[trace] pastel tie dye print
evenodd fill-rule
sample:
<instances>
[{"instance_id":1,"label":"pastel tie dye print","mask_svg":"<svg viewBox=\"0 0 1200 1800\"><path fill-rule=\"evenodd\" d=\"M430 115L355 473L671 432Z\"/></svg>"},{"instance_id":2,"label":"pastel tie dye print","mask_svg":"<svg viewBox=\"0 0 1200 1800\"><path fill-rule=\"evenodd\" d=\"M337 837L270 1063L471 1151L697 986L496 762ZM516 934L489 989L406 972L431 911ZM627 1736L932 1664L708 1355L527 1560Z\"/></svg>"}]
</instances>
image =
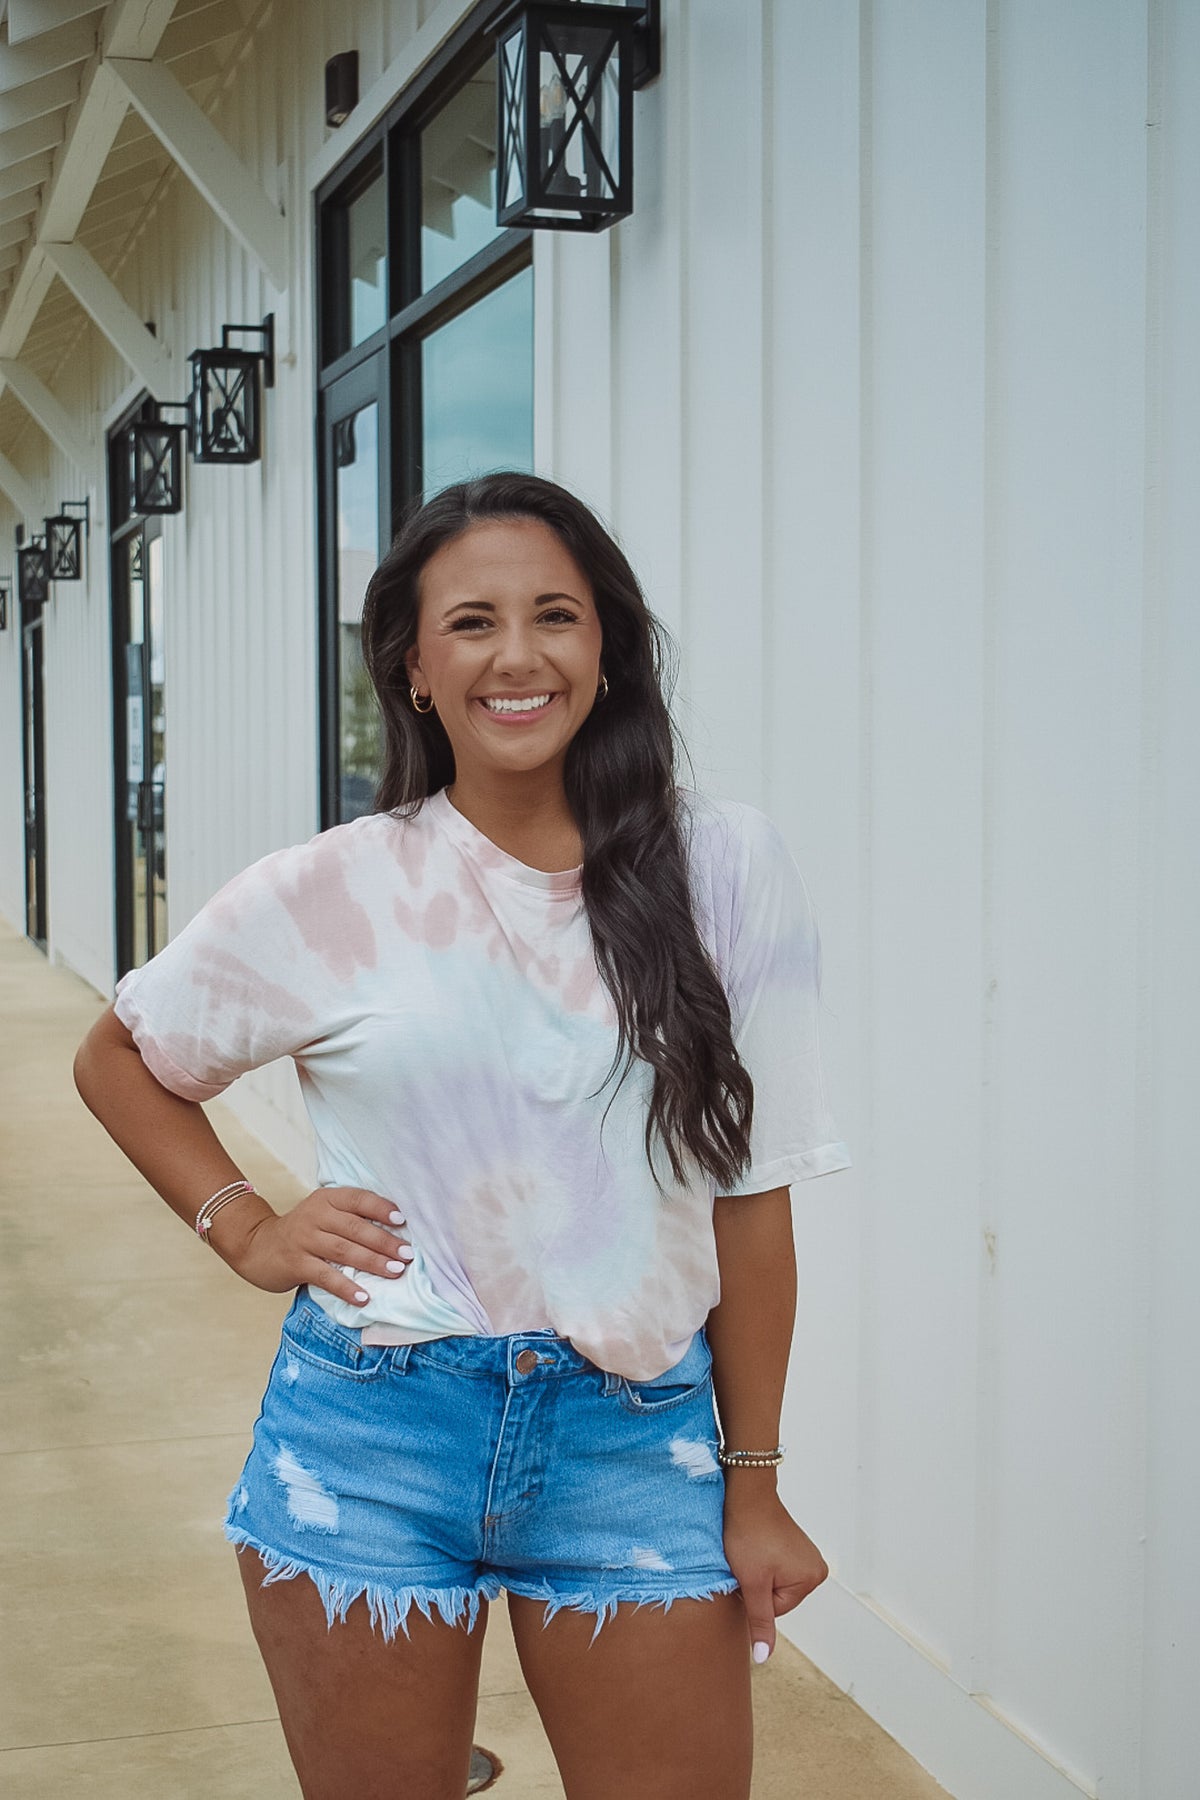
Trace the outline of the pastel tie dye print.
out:
<instances>
[{"instance_id":1,"label":"pastel tie dye print","mask_svg":"<svg viewBox=\"0 0 1200 1800\"><path fill-rule=\"evenodd\" d=\"M371 814L264 857L225 885L162 952L119 982L114 1006L154 1076L171 1091L195 1102L219 1095L237 1076L285 1055L293 1058L318 1149L318 1185L361 1185L398 1203L416 1254L408 1273L396 1279L357 1274L370 1302L359 1308L314 1288L311 1297L343 1325L363 1328L363 1343L417 1342L448 1335L555 1331L598 1366L634 1380L651 1380L678 1361L719 1297L711 1180L689 1162L689 1180L679 1185L655 1140L656 1188L643 1142L653 1072L642 1060L604 1080L617 1048L616 1011L597 969L578 872L533 870L491 842L439 791L410 820ZM697 924L729 994L737 1047L756 1085L751 1165L729 1193L752 1194L850 1166L827 1103L818 1036L820 945L811 898L779 828L754 806L679 788Z\"/></svg>"}]
</instances>

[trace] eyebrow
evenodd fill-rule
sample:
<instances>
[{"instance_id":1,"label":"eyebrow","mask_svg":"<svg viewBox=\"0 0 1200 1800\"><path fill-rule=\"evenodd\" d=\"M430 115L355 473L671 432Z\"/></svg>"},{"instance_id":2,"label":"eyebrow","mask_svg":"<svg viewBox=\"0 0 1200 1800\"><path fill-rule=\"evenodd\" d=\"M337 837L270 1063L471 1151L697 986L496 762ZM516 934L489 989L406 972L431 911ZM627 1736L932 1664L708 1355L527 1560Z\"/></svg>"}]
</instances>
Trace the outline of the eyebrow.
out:
<instances>
[{"instance_id":1,"label":"eyebrow","mask_svg":"<svg viewBox=\"0 0 1200 1800\"><path fill-rule=\"evenodd\" d=\"M494 603L486 600L461 602L450 608L444 616L448 618L456 612L466 608L478 611L496 611ZM536 606L552 600L565 599L577 604L583 605L575 596L561 592L556 593L546 593L536 596L532 604Z\"/></svg>"}]
</instances>

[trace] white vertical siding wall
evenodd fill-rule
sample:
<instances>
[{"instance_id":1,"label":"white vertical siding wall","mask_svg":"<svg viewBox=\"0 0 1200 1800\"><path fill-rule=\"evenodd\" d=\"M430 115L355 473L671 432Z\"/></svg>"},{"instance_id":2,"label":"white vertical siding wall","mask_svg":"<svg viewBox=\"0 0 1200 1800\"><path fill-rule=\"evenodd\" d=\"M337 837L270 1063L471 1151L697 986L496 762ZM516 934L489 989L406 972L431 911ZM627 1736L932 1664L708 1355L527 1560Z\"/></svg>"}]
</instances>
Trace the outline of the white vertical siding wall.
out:
<instances>
[{"instance_id":1,"label":"white vertical siding wall","mask_svg":"<svg viewBox=\"0 0 1200 1800\"><path fill-rule=\"evenodd\" d=\"M826 948L825 1039L837 1109L857 1157L853 1175L794 1193L802 1293L788 1404L785 1492L835 1573L783 1626L961 1796L1093 1794L1179 1800L1194 1793L1200 1743L1180 1672L1199 1665L1197 1554L1182 1498L1197 1491L1196 1406L1188 1369L1184 1126L1195 1053L1196 760L1195 490L1198 437L1196 312L1200 32L1194 7L1136 0L1046 8L1035 0L675 1L665 19L664 80L639 97L636 216L615 235L609 287L570 288L575 246L538 240L539 270L553 270L555 368L575 371L539 414L545 464L603 505L594 433L612 434L612 517L659 610L683 640L680 716L703 779L762 805L783 824L815 891ZM596 368L590 405L577 372Z\"/></svg>"},{"instance_id":2,"label":"white vertical siding wall","mask_svg":"<svg viewBox=\"0 0 1200 1800\"><path fill-rule=\"evenodd\" d=\"M1200 1559L1189 1504L1200 1485L1194 1358L1191 1110L1196 1071L1197 727L1200 440L1200 15L1189 0L739 0L665 0L663 78L637 96L636 214L597 239L539 232L535 246L537 461L613 524L683 654L675 709L700 782L763 806L786 830L818 904L825 947L824 1039L832 1093L856 1169L793 1193L802 1286L785 1425L784 1497L830 1561L832 1576L782 1627L964 1800L1193 1800L1200 1739L1191 1685L1200 1660ZM263 464L242 472L190 467L188 509L167 523L170 911L174 930L237 867L317 828L310 187L323 139L322 62L357 43L365 93L433 8L360 2L311 8L303 36L268 12L217 115L223 132L285 202L293 225L292 286L280 299L182 180L175 180L119 280L181 360L228 319L280 315L282 355ZM108 990L112 955L107 574L98 517L86 592L59 591L46 614L51 947ZM0 638L0 908L20 917L18 637ZM295 1161L305 1156L292 1072L285 1065L238 1083L239 1106ZM80 419L112 415L128 373L90 331L57 391ZM80 492L79 479L30 432L20 460L50 501Z\"/></svg>"}]
</instances>

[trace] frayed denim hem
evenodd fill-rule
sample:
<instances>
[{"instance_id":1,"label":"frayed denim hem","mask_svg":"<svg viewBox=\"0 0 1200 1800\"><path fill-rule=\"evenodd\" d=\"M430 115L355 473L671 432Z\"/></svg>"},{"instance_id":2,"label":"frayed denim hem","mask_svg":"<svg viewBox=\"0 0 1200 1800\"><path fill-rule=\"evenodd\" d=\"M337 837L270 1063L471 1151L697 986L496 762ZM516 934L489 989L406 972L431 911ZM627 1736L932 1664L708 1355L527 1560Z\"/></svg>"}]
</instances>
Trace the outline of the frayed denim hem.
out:
<instances>
[{"instance_id":1,"label":"frayed denim hem","mask_svg":"<svg viewBox=\"0 0 1200 1800\"><path fill-rule=\"evenodd\" d=\"M414 1603L425 1617L432 1621L434 1607L447 1625L459 1624L465 1610L468 1633L473 1630L478 1617L481 1599L495 1600L502 1591L502 1583L492 1575L482 1576L473 1587L458 1586L447 1588L417 1587L388 1588L346 1575L335 1575L324 1569L274 1552L242 1529L226 1524L223 1535L233 1546L254 1549L267 1569L261 1586L307 1574L319 1592L330 1630L336 1622L345 1622L351 1604L362 1595L367 1599L372 1629L381 1629L384 1642L393 1641L399 1628L408 1639L407 1615Z\"/></svg>"},{"instance_id":2,"label":"frayed denim hem","mask_svg":"<svg viewBox=\"0 0 1200 1800\"><path fill-rule=\"evenodd\" d=\"M545 1600L547 1604L543 1622L543 1630L558 1612L564 1608L597 1615L597 1621L588 1646L594 1644L606 1619L615 1618L619 1604L633 1602L639 1607L646 1605L661 1605L665 1614L677 1599L709 1599L738 1590L740 1584L733 1576L689 1590L675 1591L668 1594L649 1592L644 1588L630 1587L609 1592L600 1600L594 1592L582 1591L574 1593L557 1591L544 1584L523 1586L507 1581L503 1584L511 1593L537 1601Z\"/></svg>"}]
</instances>

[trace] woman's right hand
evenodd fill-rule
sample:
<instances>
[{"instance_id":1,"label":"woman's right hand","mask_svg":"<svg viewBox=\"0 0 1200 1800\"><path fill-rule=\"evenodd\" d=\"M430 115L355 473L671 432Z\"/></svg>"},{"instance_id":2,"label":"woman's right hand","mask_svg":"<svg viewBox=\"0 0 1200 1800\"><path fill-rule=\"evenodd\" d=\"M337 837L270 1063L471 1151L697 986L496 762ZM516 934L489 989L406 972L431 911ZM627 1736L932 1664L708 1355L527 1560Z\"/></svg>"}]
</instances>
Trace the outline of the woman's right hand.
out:
<instances>
[{"instance_id":1,"label":"woman's right hand","mask_svg":"<svg viewBox=\"0 0 1200 1800\"><path fill-rule=\"evenodd\" d=\"M369 1298L354 1280L333 1264L348 1265L360 1272L398 1280L415 1254L399 1231L406 1221L395 1203L372 1191L355 1187L327 1187L314 1190L286 1214L267 1213L250 1228L231 1261L237 1273L262 1290L279 1293L307 1284L359 1306Z\"/></svg>"}]
</instances>

